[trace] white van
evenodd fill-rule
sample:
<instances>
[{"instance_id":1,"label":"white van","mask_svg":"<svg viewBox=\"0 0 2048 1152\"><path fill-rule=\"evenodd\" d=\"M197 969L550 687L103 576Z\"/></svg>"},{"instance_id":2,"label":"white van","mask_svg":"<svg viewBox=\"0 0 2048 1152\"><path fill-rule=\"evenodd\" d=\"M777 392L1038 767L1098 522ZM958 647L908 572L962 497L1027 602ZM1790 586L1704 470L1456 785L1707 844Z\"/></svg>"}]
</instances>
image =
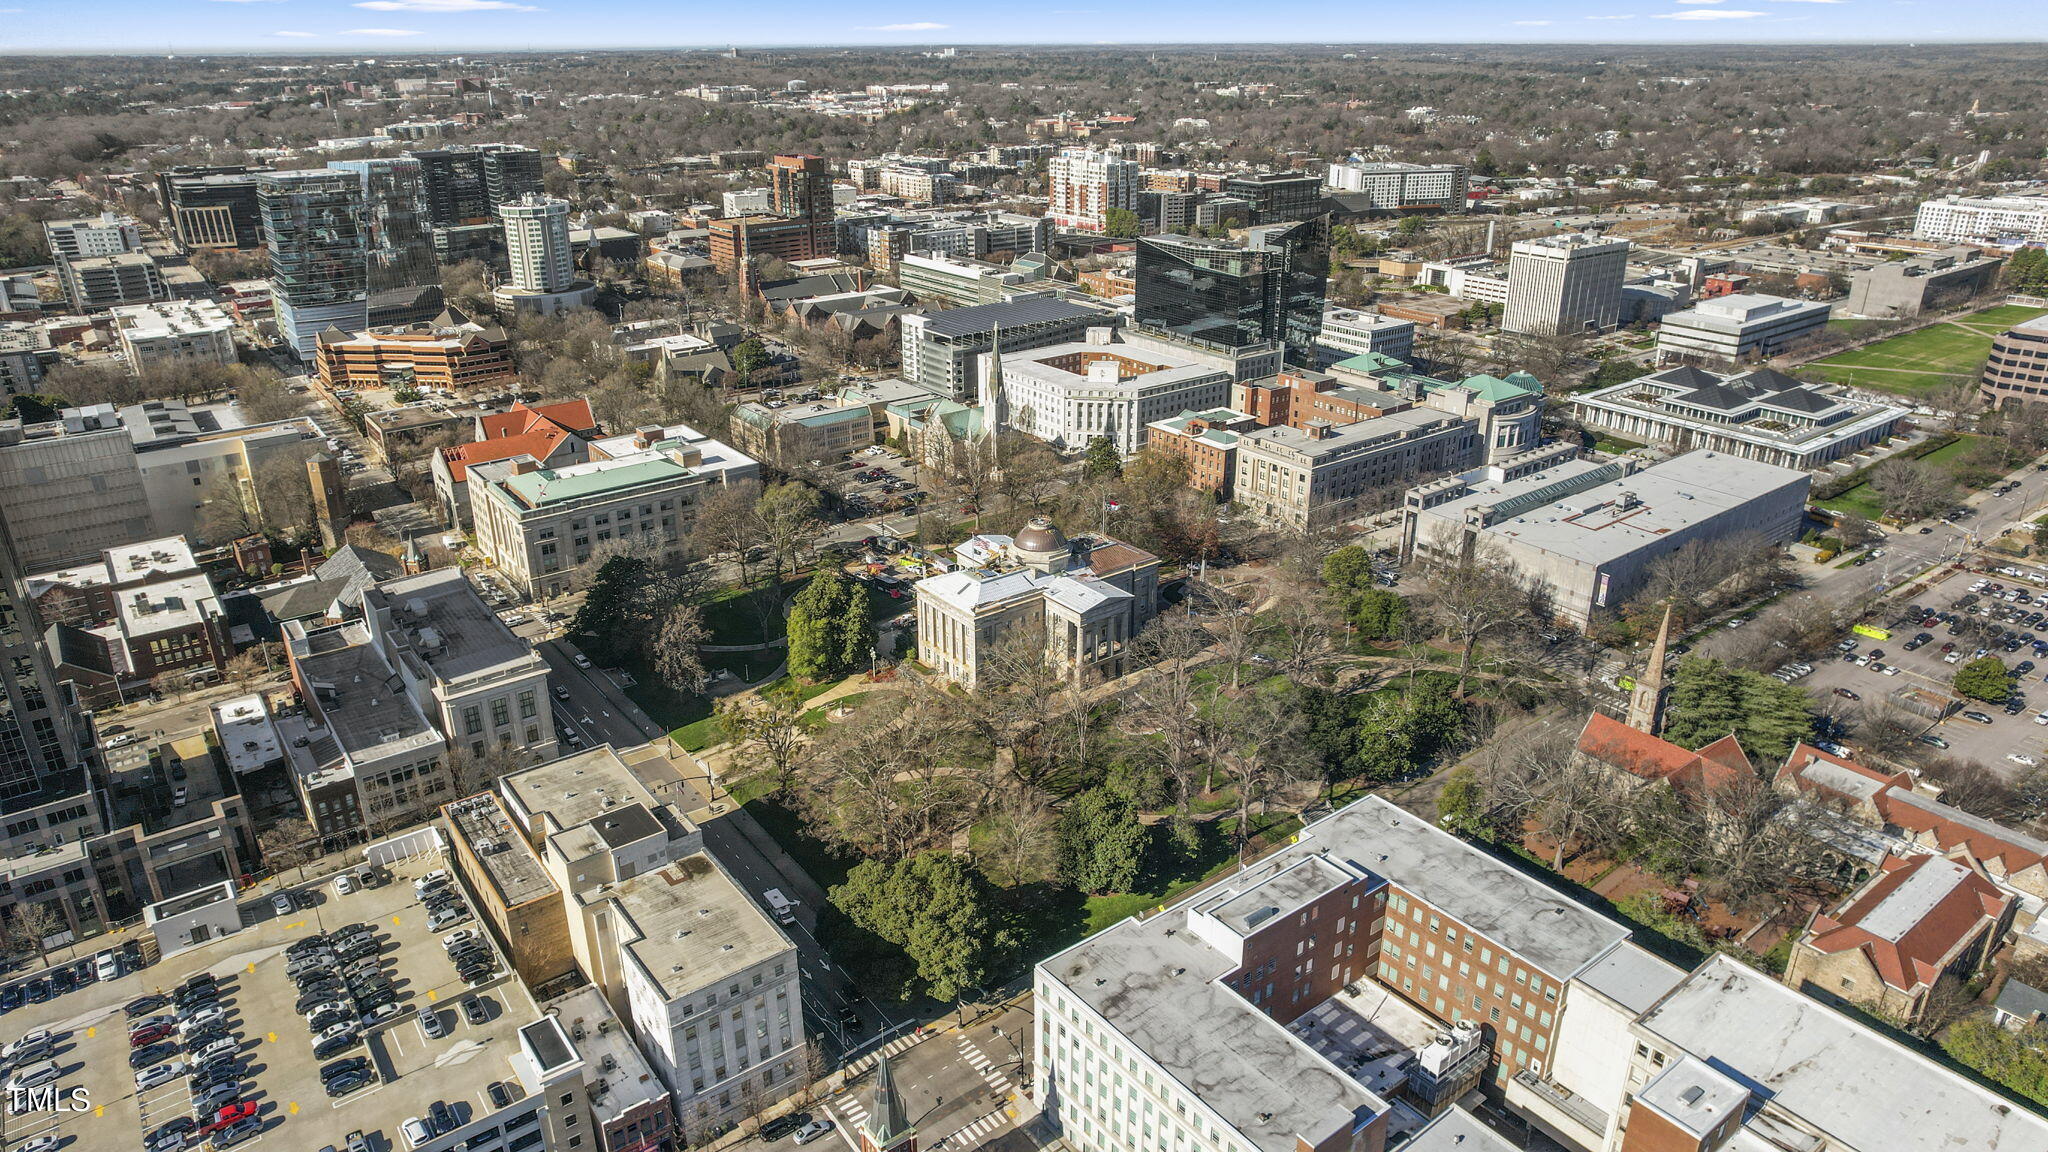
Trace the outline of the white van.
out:
<instances>
[{"instance_id":1,"label":"white van","mask_svg":"<svg viewBox=\"0 0 2048 1152\"><path fill-rule=\"evenodd\" d=\"M795 920L792 902L778 889L767 889L763 895L775 919L781 924L793 924Z\"/></svg>"},{"instance_id":2,"label":"white van","mask_svg":"<svg viewBox=\"0 0 2048 1152\"><path fill-rule=\"evenodd\" d=\"M55 1082L59 1076L59 1069L54 1060L47 1060L16 1070L6 1081L7 1090L11 1092L42 1086Z\"/></svg>"}]
</instances>

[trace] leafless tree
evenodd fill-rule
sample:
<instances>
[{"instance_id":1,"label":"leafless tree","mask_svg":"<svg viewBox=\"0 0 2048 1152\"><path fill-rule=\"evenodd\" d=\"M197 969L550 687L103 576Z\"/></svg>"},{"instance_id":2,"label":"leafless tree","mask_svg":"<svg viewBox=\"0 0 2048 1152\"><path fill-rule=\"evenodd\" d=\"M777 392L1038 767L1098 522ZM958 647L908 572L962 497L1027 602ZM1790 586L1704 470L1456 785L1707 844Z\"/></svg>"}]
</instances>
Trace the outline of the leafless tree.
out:
<instances>
[{"instance_id":1,"label":"leafless tree","mask_svg":"<svg viewBox=\"0 0 2048 1152\"><path fill-rule=\"evenodd\" d=\"M1240 691L1242 673L1245 665L1262 652L1269 643L1275 640L1277 631L1273 622L1246 607L1240 610L1226 612L1214 630L1214 646L1219 658L1230 666L1230 688L1233 695Z\"/></svg>"},{"instance_id":2,"label":"leafless tree","mask_svg":"<svg viewBox=\"0 0 2048 1152\"><path fill-rule=\"evenodd\" d=\"M1236 839L1241 846L1249 837L1251 815L1256 805L1262 812L1270 795L1287 782L1310 778L1322 764L1305 739L1306 726L1302 715L1282 697L1274 693L1254 692L1238 698L1221 700L1214 703L1216 736L1224 751L1218 762L1236 792Z\"/></svg>"},{"instance_id":3,"label":"leafless tree","mask_svg":"<svg viewBox=\"0 0 2048 1152\"><path fill-rule=\"evenodd\" d=\"M1156 618L1139 636L1132 646L1145 667L1141 679L1128 697L1123 719L1129 730L1151 737L1142 744L1175 788L1176 811L1184 816L1189 812L1196 779L1212 767L1210 722L1206 710L1215 694L1195 677L1195 661L1207 648L1211 639L1195 619L1176 614Z\"/></svg>"},{"instance_id":4,"label":"leafless tree","mask_svg":"<svg viewBox=\"0 0 2048 1152\"><path fill-rule=\"evenodd\" d=\"M1422 567L1421 609L1438 630L1459 646L1458 689L1464 692L1478 645L1489 638L1548 617L1536 609L1532 585L1500 551L1482 544L1474 548L1469 556L1459 557L1455 547L1433 550Z\"/></svg>"},{"instance_id":5,"label":"leafless tree","mask_svg":"<svg viewBox=\"0 0 2048 1152\"><path fill-rule=\"evenodd\" d=\"M257 837L257 847L263 865L274 872L303 865L319 855L319 845L313 826L303 818L287 817L262 830Z\"/></svg>"},{"instance_id":6,"label":"leafless tree","mask_svg":"<svg viewBox=\"0 0 2048 1152\"><path fill-rule=\"evenodd\" d=\"M992 878L1008 887L1044 878L1052 869L1054 841L1054 815L1043 794L1027 785L1019 785L1002 790L987 816L981 822L981 846L978 855Z\"/></svg>"},{"instance_id":7,"label":"leafless tree","mask_svg":"<svg viewBox=\"0 0 2048 1152\"><path fill-rule=\"evenodd\" d=\"M16 906L13 912L0 922L0 939L4 939L8 951L14 955L33 951L37 958L37 967L41 966L47 954L47 938L66 927L64 917L49 902L25 901Z\"/></svg>"},{"instance_id":8,"label":"leafless tree","mask_svg":"<svg viewBox=\"0 0 2048 1152\"><path fill-rule=\"evenodd\" d=\"M701 608L692 603L674 603L668 609L660 624L653 660L655 669L665 683L684 687L693 692L702 692L706 679L706 670L700 646L709 642L710 636Z\"/></svg>"},{"instance_id":9,"label":"leafless tree","mask_svg":"<svg viewBox=\"0 0 2048 1152\"><path fill-rule=\"evenodd\" d=\"M1561 870L1567 857L1589 850L1601 850L1613 844L1622 827L1623 789L1618 787L1612 769L1578 755L1574 736L1559 726L1531 725L1491 741L1478 765L1479 781L1489 824L1519 831L1526 822L1540 829L1555 842L1551 869Z\"/></svg>"},{"instance_id":10,"label":"leafless tree","mask_svg":"<svg viewBox=\"0 0 2048 1152\"><path fill-rule=\"evenodd\" d=\"M1871 469L1869 481L1872 489L1884 498L1887 514L1906 523L1921 519L1953 504L1956 496L1955 484L1935 468L1923 462L1894 457L1879 463Z\"/></svg>"},{"instance_id":11,"label":"leafless tree","mask_svg":"<svg viewBox=\"0 0 2048 1152\"><path fill-rule=\"evenodd\" d=\"M777 797L791 796L796 776L805 761L811 742L803 724L803 704L794 692L778 691L732 696L719 700L713 708L720 727L732 743L763 761L773 776Z\"/></svg>"}]
</instances>

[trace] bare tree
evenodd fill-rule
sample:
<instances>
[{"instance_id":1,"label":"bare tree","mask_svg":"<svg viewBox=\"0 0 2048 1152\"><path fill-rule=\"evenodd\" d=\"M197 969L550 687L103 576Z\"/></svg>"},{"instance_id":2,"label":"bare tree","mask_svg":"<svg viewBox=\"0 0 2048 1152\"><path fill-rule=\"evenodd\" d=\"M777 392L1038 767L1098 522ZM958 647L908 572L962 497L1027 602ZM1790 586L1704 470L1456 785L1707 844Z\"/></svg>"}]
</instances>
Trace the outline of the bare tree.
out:
<instances>
[{"instance_id":1,"label":"bare tree","mask_svg":"<svg viewBox=\"0 0 2048 1152\"><path fill-rule=\"evenodd\" d=\"M1532 589L1517 568L1499 550L1482 544L1466 556L1458 556L1456 547L1434 550L1423 567L1421 607L1440 632L1459 645L1458 690L1464 692L1477 647L1486 639L1547 617L1534 609Z\"/></svg>"},{"instance_id":2,"label":"bare tree","mask_svg":"<svg viewBox=\"0 0 2048 1152\"><path fill-rule=\"evenodd\" d=\"M1885 499L1886 512L1903 523L1919 520L1951 505L1957 496L1955 484L1935 468L1923 462L1894 457L1879 463L1871 469L1869 481L1872 490Z\"/></svg>"},{"instance_id":3,"label":"bare tree","mask_svg":"<svg viewBox=\"0 0 2048 1152\"><path fill-rule=\"evenodd\" d=\"M257 837L257 846L263 865L275 872L305 864L319 854L319 845L313 826L303 818L287 817L262 830Z\"/></svg>"},{"instance_id":4,"label":"bare tree","mask_svg":"<svg viewBox=\"0 0 2048 1152\"><path fill-rule=\"evenodd\" d=\"M1479 766L1479 782L1489 825L1509 827L1517 837L1524 823L1531 823L1555 840L1551 869L1561 870L1568 856L1613 845L1622 825L1623 789L1618 787L1613 770L1578 754L1574 736L1557 726L1530 726L1491 741Z\"/></svg>"},{"instance_id":5,"label":"bare tree","mask_svg":"<svg viewBox=\"0 0 2048 1152\"><path fill-rule=\"evenodd\" d=\"M47 938L65 927L64 917L47 902L26 901L17 905L12 914L0 922L0 930L10 952L18 954L34 951L39 968L47 955Z\"/></svg>"},{"instance_id":6,"label":"bare tree","mask_svg":"<svg viewBox=\"0 0 2048 1152\"><path fill-rule=\"evenodd\" d=\"M718 701L714 709L720 728L739 749L753 754L765 762L775 781L775 794L781 798L791 795L796 774L803 763L810 739L803 725L803 703L795 692L784 690L774 690L757 694L730 696Z\"/></svg>"},{"instance_id":7,"label":"bare tree","mask_svg":"<svg viewBox=\"0 0 2048 1152\"><path fill-rule=\"evenodd\" d=\"M1150 737L1142 746L1174 785L1176 811L1183 816L1189 813L1196 777L1211 767L1210 722L1205 708L1213 701L1214 692L1195 679L1195 660L1208 648L1210 637L1193 618L1175 614L1157 618L1134 640L1133 649L1146 666L1138 685L1130 692L1122 719L1129 730Z\"/></svg>"},{"instance_id":8,"label":"bare tree","mask_svg":"<svg viewBox=\"0 0 2048 1152\"><path fill-rule=\"evenodd\" d=\"M1002 790L988 814L981 823L981 846L978 855L992 878L1008 887L1044 878L1052 870L1054 842L1054 816L1042 793L1026 784Z\"/></svg>"},{"instance_id":9,"label":"bare tree","mask_svg":"<svg viewBox=\"0 0 2048 1152\"><path fill-rule=\"evenodd\" d=\"M703 692L707 674L700 646L709 642L710 634L701 609L695 604L679 602L671 605L662 619L653 656L655 670L665 683L684 687L693 692Z\"/></svg>"},{"instance_id":10,"label":"bare tree","mask_svg":"<svg viewBox=\"0 0 2048 1152\"><path fill-rule=\"evenodd\" d=\"M1224 749L1219 764L1236 791L1236 837L1240 847L1249 839L1252 810L1256 806L1262 811L1271 794L1285 782L1307 778L1321 766L1321 759L1307 743L1305 718L1284 698L1272 693L1254 692L1246 696L1215 702L1217 736Z\"/></svg>"},{"instance_id":11,"label":"bare tree","mask_svg":"<svg viewBox=\"0 0 2048 1152\"><path fill-rule=\"evenodd\" d=\"M1214 646L1220 658L1230 666L1230 687L1233 695L1240 691L1244 665L1263 652L1268 643L1274 639L1276 630L1271 622L1247 607L1226 613L1215 630Z\"/></svg>"}]
</instances>

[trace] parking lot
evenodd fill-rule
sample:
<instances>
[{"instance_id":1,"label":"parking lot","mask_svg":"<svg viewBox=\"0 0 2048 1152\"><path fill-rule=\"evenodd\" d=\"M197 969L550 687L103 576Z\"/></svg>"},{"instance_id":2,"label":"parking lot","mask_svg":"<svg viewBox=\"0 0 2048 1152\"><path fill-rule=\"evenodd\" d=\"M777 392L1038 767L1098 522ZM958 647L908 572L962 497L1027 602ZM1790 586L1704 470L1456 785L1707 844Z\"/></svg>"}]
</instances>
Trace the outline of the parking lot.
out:
<instances>
[{"instance_id":1,"label":"parking lot","mask_svg":"<svg viewBox=\"0 0 2048 1152\"><path fill-rule=\"evenodd\" d=\"M1902 687L1915 685L1949 695L1956 670L1981 654L2000 657L2016 673L2014 702L2003 706L1970 699L1940 723L1926 722L1923 734L1932 739L1920 752L1978 761L2008 776L2027 766L2018 756L2048 762L2048 721L2037 720L2048 707L2048 571L2020 565L2021 575L1971 571L1953 572L1875 624L1887 637L1850 636L1844 650L1813 661L1815 672L1796 681L1816 694L1824 708L1839 713L1854 705L1869 713ZM1989 724L1969 717L1971 713L1989 719ZM1846 699L1837 689L1856 695Z\"/></svg>"},{"instance_id":2,"label":"parking lot","mask_svg":"<svg viewBox=\"0 0 2048 1152\"><path fill-rule=\"evenodd\" d=\"M844 461L828 461L823 464L821 480L837 494L848 511L857 517L900 511L908 504L923 502L929 495L920 485L924 470L914 468L911 461L878 445L854 453Z\"/></svg>"},{"instance_id":3,"label":"parking lot","mask_svg":"<svg viewBox=\"0 0 2048 1152\"><path fill-rule=\"evenodd\" d=\"M303 1152L346 1147L351 1132L362 1132L372 1152L405 1147L399 1127L406 1118L428 1116L437 1101L456 1124L498 1110L489 1093L524 1094L509 1060L519 1051L516 1030L537 1017L536 1007L486 938L492 970L465 984L440 937L478 924L470 918L429 931L427 910L415 896L412 879L440 862L424 859L379 872L375 884L340 893L331 879L293 888L295 909L283 913L268 894L242 903L242 931L167 958L156 966L40 1003L27 1004L0 1017L0 1038L12 1040L39 1028L52 1031L58 1106L39 1105L0 1116L0 1140L9 1150L47 1134L59 1149L143 1148L145 1136L193 1117L195 1124L215 1119L221 1106L247 1102L257 1122L233 1147L265 1146ZM307 1023L296 1009L305 996L286 973L290 945L352 924L365 925L375 946L370 956L344 965L368 964L381 972L395 1007L358 1031L362 1039L316 1059ZM123 1009L143 998L170 995L202 973L213 976L218 1000L187 1002L200 1013L184 1023L188 1036L210 1002L219 1004L219 1039L184 1046L176 1030L162 1040L171 1047L139 1058L143 1068L174 1060L187 1066L151 1087L138 1091L129 1028L154 1016L179 1013L181 1005L143 1002L132 1016ZM231 1055L229 1089L195 1102L190 1067L206 1048ZM359 1061L366 1071L345 1095L330 1096L320 1071L342 1061ZM85 1105L74 1112L62 1104L75 1098ZM422 1022L420 1008L433 1013L436 1023ZM160 1148L183 1146L167 1135Z\"/></svg>"}]
</instances>

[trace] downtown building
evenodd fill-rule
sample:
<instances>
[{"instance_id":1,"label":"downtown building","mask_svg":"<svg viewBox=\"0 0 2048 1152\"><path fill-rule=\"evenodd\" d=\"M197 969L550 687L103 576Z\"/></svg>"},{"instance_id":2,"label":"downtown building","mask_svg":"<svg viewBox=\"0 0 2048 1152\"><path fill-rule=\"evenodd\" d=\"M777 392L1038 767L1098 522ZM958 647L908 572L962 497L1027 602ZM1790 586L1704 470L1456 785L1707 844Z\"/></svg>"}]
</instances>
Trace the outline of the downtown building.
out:
<instances>
[{"instance_id":1,"label":"downtown building","mask_svg":"<svg viewBox=\"0 0 2048 1152\"><path fill-rule=\"evenodd\" d=\"M1080 339L1089 327L1103 323L1103 315L1095 309L1047 294L1012 298L1006 302L902 316L901 378L941 398L964 401L978 397L982 390L982 356L999 346L1003 352L1019 352Z\"/></svg>"},{"instance_id":2,"label":"downtown building","mask_svg":"<svg viewBox=\"0 0 2048 1152\"><path fill-rule=\"evenodd\" d=\"M1503 332L1540 336L1608 330L1620 325L1625 315L1624 292L1630 243L1625 240L1607 240L1597 235L1572 233L1544 236L1517 242L1511 247L1507 295L1502 322Z\"/></svg>"},{"instance_id":3,"label":"downtown building","mask_svg":"<svg viewBox=\"0 0 2048 1152\"><path fill-rule=\"evenodd\" d=\"M1648 444L1668 444L1682 451L1704 449L1787 468L1812 471L1881 444L1900 432L1912 411L1905 407L1862 400L1837 384L1809 384L1765 367L1723 374L1681 365L1609 387L1569 395L1569 415L1584 426Z\"/></svg>"},{"instance_id":4,"label":"downtown building","mask_svg":"<svg viewBox=\"0 0 2048 1152\"><path fill-rule=\"evenodd\" d=\"M1303 221L1253 227L1241 242L1211 240L1182 235L1150 236L1137 241L1134 323L1138 328L1204 347L1234 350L1279 344L1290 362L1313 365L1324 315L1329 265L1328 216Z\"/></svg>"},{"instance_id":5,"label":"downtown building","mask_svg":"<svg viewBox=\"0 0 2048 1152\"><path fill-rule=\"evenodd\" d=\"M1065 149L1048 160L1049 198L1047 215L1058 228L1092 232L1104 231L1110 211L1136 211L1141 168L1136 162L1088 149Z\"/></svg>"},{"instance_id":6,"label":"downtown building","mask_svg":"<svg viewBox=\"0 0 2048 1152\"><path fill-rule=\"evenodd\" d=\"M1331 164L1324 175L1323 183L1331 192L1360 194L1366 211L1397 212L1432 210L1444 212L1462 212L1466 209L1470 177L1464 165L1432 165L1390 162L1365 163Z\"/></svg>"},{"instance_id":7,"label":"downtown building","mask_svg":"<svg viewBox=\"0 0 2048 1152\"><path fill-rule=\"evenodd\" d=\"M541 315L589 307L595 298L595 285L577 278L568 226L569 202L536 194L529 194L499 207L510 271L506 281L493 291L493 299L501 313L520 312Z\"/></svg>"},{"instance_id":8,"label":"downtown building","mask_svg":"<svg viewBox=\"0 0 2048 1152\"><path fill-rule=\"evenodd\" d=\"M1145 444L1150 425L1184 411L1218 408L1228 402L1233 381L1229 372L1204 359L1181 353L1163 340L1144 347L1114 342L1115 329L1095 327L1080 341L1052 344L1014 353L1007 348L983 356L980 401L984 422L996 429L1012 429L1068 452L1082 451L1098 438L1109 441L1121 456L1133 453Z\"/></svg>"},{"instance_id":9,"label":"downtown building","mask_svg":"<svg viewBox=\"0 0 2048 1152\"><path fill-rule=\"evenodd\" d=\"M1826 302L1797 300L1754 293L1736 293L1702 300L1691 308L1666 314L1658 324L1657 355L1660 362L1716 363L1727 364L1776 356L1809 340L1825 328L1833 306Z\"/></svg>"},{"instance_id":10,"label":"downtown building","mask_svg":"<svg viewBox=\"0 0 2048 1152\"><path fill-rule=\"evenodd\" d=\"M1078 1152L1178 1149L1188 1152L1374 1152L1397 1147L1491 1151L1509 1146L1472 1119L1462 1102L1475 1089L1563 1146L1583 1152L1733 1152L2031 1147L2048 1142L2048 1122L1852 1018L1722 954L1687 973L1633 943L1627 927L1375 795L1310 824L1283 850L1151 915L1127 920L1037 964L1035 1061L1048 1124Z\"/></svg>"},{"instance_id":11,"label":"downtown building","mask_svg":"<svg viewBox=\"0 0 2048 1152\"><path fill-rule=\"evenodd\" d=\"M329 162L329 169L355 173L361 181L368 289L372 294L439 284L439 269L435 256L422 167L417 158L405 156Z\"/></svg>"},{"instance_id":12,"label":"downtown building","mask_svg":"<svg viewBox=\"0 0 2048 1152\"><path fill-rule=\"evenodd\" d=\"M1946 244L1994 245L2040 244L2048 241L2048 195L2036 193L1981 197L1948 196L1921 203L1915 215L1914 235Z\"/></svg>"},{"instance_id":13,"label":"downtown building","mask_svg":"<svg viewBox=\"0 0 2048 1152\"><path fill-rule=\"evenodd\" d=\"M173 239L184 249L252 249L262 246L261 217L258 193L258 170L242 165L221 166L178 166L156 174L157 195Z\"/></svg>"},{"instance_id":14,"label":"downtown building","mask_svg":"<svg viewBox=\"0 0 2048 1152\"><path fill-rule=\"evenodd\" d=\"M368 327L370 236L361 174L332 168L266 172L258 178L259 203L270 268L272 297L279 334L301 361L312 361L320 334L332 328L351 333Z\"/></svg>"}]
</instances>

